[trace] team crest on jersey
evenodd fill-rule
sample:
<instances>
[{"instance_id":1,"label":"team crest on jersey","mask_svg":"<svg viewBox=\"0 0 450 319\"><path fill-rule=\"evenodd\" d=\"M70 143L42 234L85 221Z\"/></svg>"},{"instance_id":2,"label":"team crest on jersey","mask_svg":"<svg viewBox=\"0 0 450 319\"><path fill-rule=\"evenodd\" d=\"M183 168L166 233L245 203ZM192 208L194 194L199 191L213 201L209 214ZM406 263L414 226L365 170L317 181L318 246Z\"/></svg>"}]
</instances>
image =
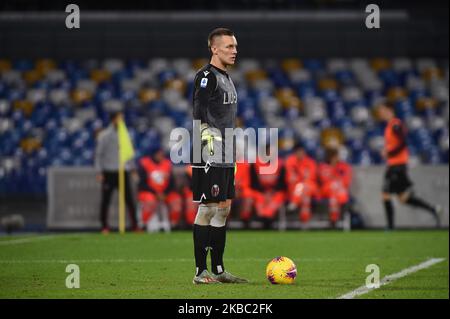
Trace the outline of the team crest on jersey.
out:
<instances>
[{"instance_id":1,"label":"team crest on jersey","mask_svg":"<svg viewBox=\"0 0 450 319\"><path fill-rule=\"evenodd\" d=\"M211 193L213 197L217 197L219 195L220 189L218 185L216 184L214 184L211 189Z\"/></svg>"},{"instance_id":2,"label":"team crest on jersey","mask_svg":"<svg viewBox=\"0 0 450 319\"><path fill-rule=\"evenodd\" d=\"M205 88L207 87L208 79L206 78L202 78L200 83L200 87Z\"/></svg>"}]
</instances>

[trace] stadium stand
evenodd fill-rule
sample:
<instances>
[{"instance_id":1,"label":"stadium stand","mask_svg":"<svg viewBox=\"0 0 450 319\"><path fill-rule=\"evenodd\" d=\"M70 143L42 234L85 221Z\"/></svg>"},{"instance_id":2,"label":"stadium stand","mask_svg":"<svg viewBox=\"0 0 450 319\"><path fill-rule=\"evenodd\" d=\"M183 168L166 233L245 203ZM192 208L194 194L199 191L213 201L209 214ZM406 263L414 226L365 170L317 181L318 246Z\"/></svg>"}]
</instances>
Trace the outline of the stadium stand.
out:
<instances>
[{"instance_id":1,"label":"stadium stand","mask_svg":"<svg viewBox=\"0 0 450 319\"><path fill-rule=\"evenodd\" d=\"M175 59L127 60L110 58L105 60L63 61L43 59L37 61L0 59L0 194L44 194L46 190L46 169L51 166L92 166L96 134L106 121L108 112L119 108L123 110L139 159L159 138L168 151L170 131L176 127L192 128L191 105L192 83L195 72L206 60ZM324 146L337 143L343 145L345 159L353 165L366 165L381 164L380 150L383 146L383 128L376 118L372 107L384 99L394 102L399 116L406 121L409 130L408 137L413 162L428 164L448 164L449 145L448 124L449 115L448 78L448 60L399 58L391 59L299 59L293 58L280 61L244 59L230 72L238 90L239 122L242 127L279 127L281 157L289 154L296 140L302 140L309 154L318 160L322 159Z\"/></svg>"}]
</instances>

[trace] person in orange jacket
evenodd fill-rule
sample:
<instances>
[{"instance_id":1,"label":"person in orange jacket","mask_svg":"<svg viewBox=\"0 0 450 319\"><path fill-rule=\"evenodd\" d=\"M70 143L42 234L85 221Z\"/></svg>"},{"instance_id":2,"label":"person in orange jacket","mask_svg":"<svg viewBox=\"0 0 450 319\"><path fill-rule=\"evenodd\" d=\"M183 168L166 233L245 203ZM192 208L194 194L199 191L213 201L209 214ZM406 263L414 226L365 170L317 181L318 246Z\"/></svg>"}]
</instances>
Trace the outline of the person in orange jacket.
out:
<instances>
[{"instance_id":1,"label":"person in orange jacket","mask_svg":"<svg viewBox=\"0 0 450 319\"><path fill-rule=\"evenodd\" d=\"M284 203L286 196L285 191L286 187L285 180L285 171L282 160L276 156L274 162L265 163L258 157L251 168L251 184L255 206L256 213L259 218L263 220L265 228L269 228L271 223L279 210ZM274 165L275 171L269 174L265 173L263 169L269 167L270 165ZM268 145L266 153L267 155L271 154L270 145Z\"/></svg>"},{"instance_id":2,"label":"person in orange jacket","mask_svg":"<svg viewBox=\"0 0 450 319\"><path fill-rule=\"evenodd\" d=\"M385 146L382 152L382 156L386 159L387 167L384 178L382 192L382 197L387 220L387 229L390 230L394 229L394 215L395 211L392 199L393 195L397 196L401 203L415 208L419 208L431 214L436 222L436 228L440 227L443 210L442 205L430 203L419 197L414 191L414 184L409 175L408 169L409 153L407 142L407 129L404 123L395 115L395 108L393 104L387 102L378 105L377 112L381 120L386 122L386 126L384 134Z\"/></svg>"},{"instance_id":3,"label":"person in orange jacket","mask_svg":"<svg viewBox=\"0 0 450 319\"><path fill-rule=\"evenodd\" d=\"M172 226L176 226L180 221L182 210L182 198L175 190L175 185L171 161L165 157L165 153L160 147L156 147L152 155L143 157L139 161L139 175L138 198L141 208L141 219L145 225L156 211L159 204L163 203L167 205L169 212L170 221Z\"/></svg>"},{"instance_id":4,"label":"person in orange jacket","mask_svg":"<svg viewBox=\"0 0 450 319\"><path fill-rule=\"evenodd\" d=\"M350 165L340 159L338 149L334 147L330 147L325 150L325 162L319 164L319 172L320 194L321 198L328 200L329 206L329 216L332 226L334 226L341 216L342 211L350 199L350 189L352 178L352 169Z\"/></svg>"},{"instance_id":5,"label":"person in orange jacket","mask_svg":"<svg viewBox=\"0 0 450 319\"><path fill-rule=\"evenodd\" d=\"M303 222L308 222L311 217L311 205L312 199L318 195L317 174L317 162L307 154L301 142L299 142L294 146L293 153L289 156L288 156L285 163L286 175L286 181L288 193L288 209L291 211L297 211L298 209L299 219Z\"/></svg>"}]
</instances>

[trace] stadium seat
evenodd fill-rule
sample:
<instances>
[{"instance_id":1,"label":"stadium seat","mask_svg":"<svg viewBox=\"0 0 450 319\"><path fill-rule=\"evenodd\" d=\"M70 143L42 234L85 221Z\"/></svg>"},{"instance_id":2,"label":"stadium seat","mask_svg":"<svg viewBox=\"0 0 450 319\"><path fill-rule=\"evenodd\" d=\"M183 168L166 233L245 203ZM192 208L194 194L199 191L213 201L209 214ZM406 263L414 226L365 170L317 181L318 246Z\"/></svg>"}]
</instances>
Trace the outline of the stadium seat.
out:
<instances>
[{"instance_id":1,"label":"stadium seat","mask_svg":"<svg viewBox=\"0 0 450 319\"><path fill-rule=\"evenodd\" d=\"M191 105L194 73L208 61L200 60L158 58L149 60L107 58L101 61L92 59L78 61L39 59L34 62L26 59L0 61L0 189L35 192L42 191L48 166L56 165L92 165L95 147L95 134L109 121L108 112L122 109L136 148L136 154L144 154L153 143L166 139L174 127L192 128ZM279 127L282 155L289 153L293 140L300 138L311 155L321 158L324 145L337 142L343 144L353 165L382 164L379 152L383 141L383 128L375 122L373 107L379 102L385 100L394 102L398 116L406 122L412 160L427 164L448 164L448 67L436 59L428 58L414 60L407 57L366 59L362 58L302 59L295 57L290 59L261 61L254 59L242 59L230 72L238 93L238 121L245 127ZM18 158L18 167L11 167L9 158ZM27 184L32 179L37 179L36 187Z\"/></svg>"}]
</instances>

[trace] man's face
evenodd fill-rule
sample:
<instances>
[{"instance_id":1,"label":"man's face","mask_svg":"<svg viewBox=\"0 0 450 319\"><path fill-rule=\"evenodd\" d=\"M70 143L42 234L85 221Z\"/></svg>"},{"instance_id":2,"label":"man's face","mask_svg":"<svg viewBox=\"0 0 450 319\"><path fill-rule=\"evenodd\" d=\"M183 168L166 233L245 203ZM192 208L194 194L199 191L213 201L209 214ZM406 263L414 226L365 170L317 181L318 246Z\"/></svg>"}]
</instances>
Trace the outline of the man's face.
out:
<instances>
[{"instance_id":1,"label":"man's face","mask_svg":"<svg viewBox=\"0 0 450 319\"><path fill-rule=\"evenodd\" d=\"M154 159L158 162L160 162L164 159L165 155L164 151L162 149L158 150L154 155Z\"/></svg>"},{"instance_id":2,"label":"man's face","mask_svg":"<svg viewBox=\"0 0 450 319\"><path fill-rule=\"evenodd\" d=\"M330 159L330 164L334 166L335 165L339 162L339 155L333 155Z\"/></svg>"},{"instance_id":3,"label":"man's face","mask_svg":"<svg viewBox=\"0 0 450 319\"><path fill-rule=\"evenodd\" d=\"M115 127L117 127L119 120L123 118L123 114L122 113L118 113L113 119L112 122Z\"/></svg>"},{"instance_id":4,"label":"man's face","mask_svg":"<svg viewBox=\"0 0 450 319\"><path fill-rule=\"evenodd\" d=\"M230 65L234 65L237 54L237 39L233 36L222 35L215 38L211 47L212 53L217 56L224 66Z\"/></svg>"},{"instance_id":5,"label":"man's face","mask_svg":"<svg viewBox=\"0 0 450 319\"><path fill-rule=\"evenodd\" d=\"M298 148L300 149L297 149L295 153L298 159L303 159L305 157L306 153L304 149L302 148Z\"/></svg>"},{"instance_id":6,"label":"man's face","mask_svg":"<svg viewBox=\"0 0 450 319\"><path fill-rule=\"evenodd\" d=\"M385 121L389 120L391 113L390 109L387 107L383 105L380 105L378 109L378 114L379 118L383 121Z\"/></svg>"}]
</instances>

